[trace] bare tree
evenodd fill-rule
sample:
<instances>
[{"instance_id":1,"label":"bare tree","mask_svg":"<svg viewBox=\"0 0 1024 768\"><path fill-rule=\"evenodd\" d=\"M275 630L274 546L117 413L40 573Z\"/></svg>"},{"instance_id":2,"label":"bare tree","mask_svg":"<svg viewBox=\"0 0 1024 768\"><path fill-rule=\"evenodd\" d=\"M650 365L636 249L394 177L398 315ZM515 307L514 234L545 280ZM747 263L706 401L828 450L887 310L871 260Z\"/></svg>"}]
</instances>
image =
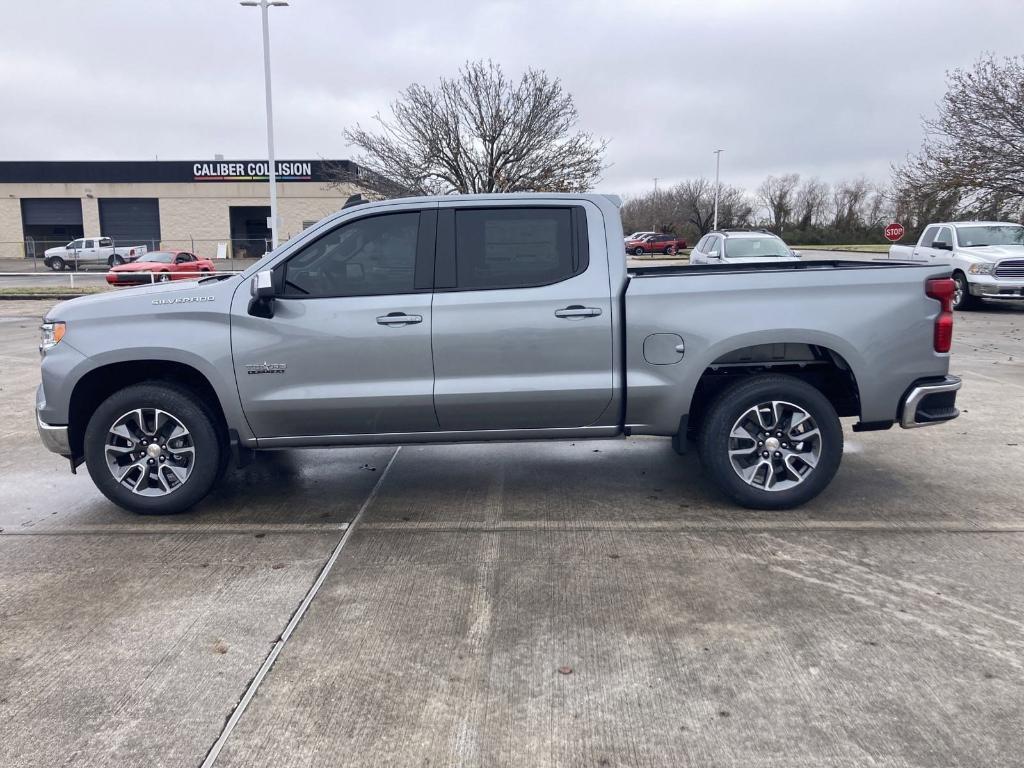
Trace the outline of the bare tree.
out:
<instances>
[{"instance_id":1,"label":"bare tree","mask_svg":"<svg viewBox=\"0 0 1024 768\"><path fill-rule=\"evenodd\" d=\"M834 187L832 195L833 213L832 228L838 232L852 232L862 227L864 221L863 208L871 192L871 186L865 178L839 181Z\"/></svg>"},{"instance_id":2,"label":"bare tree","mask_svg":"<svg viewBox=\"0 0 1024 768\"><path fill-rule=\"evenodd\" d=\"M540 70L528 69L517 82L507 77L500 66L490 61L467 62L454 79L441 78L435 88L412 83L390 106L391 117L374 116L379 128L374 132L359 125L345 130L345 139L364 152L356 161L374 176L421 194L532 191L586 191L599 180L607 141L575 129L579 117L571 95L564 91L561 81Z\"/></svg>"},{"instance_id":3,"label":"bare tree","mask_svg":"<svg viewBox=\"0 0 1024 768\"><path fill-rule=\"evenodd\" d=\"M1024 216L1024 56L997 59L993 54L984 54L970 70L957 69L947 74L947 91L938 107L938 116L924 121L925 139L918 154L909 157L903 165L893 170L894 186L901 190L916 190L933 200L949 200L952 194L959 198L958 207L961 211L996 217L1003 215Z\"/></svg>"},{"instance_id":4,"label":"bare tree","mask_svg":"<svg viewBox=\"0 0 1024 768\"><path fill-rule=\"evenodd\" d=\"M629 199L622 207L622 216L625 228L630 231L647 229L653 225L656 230L674 233L695 240L710 231L713 224L714 202L714 182L706 178L700 177L683 181L671 187ZM753 207L748 196L741 188L722 185L719 196L719 224L724 228L749 225Z\"/></svg>"},{"instance_id":5,"label":"bare tree","mask_svg":"<svg viewBox=\"0 0 1024 768\"><path fill-rule=\"evenodd\" d=\"M806 233L812 227L823 223L828 206L830 186L816 177L804 181L795 194L794 211L794 223L797 229Z\"/></svg>"},{"instance_id":6,"label":"bare tree","mask_svg":"<svg viewBox=\"0 0 1024 768\"><path fill-rule=\"evenodd\" d=\"M795 193L800 181L799 174L794 173L777 176L768 176L759 187L757 191L758 201L768 210L770 227L777 234L781 235L791 220L795 203Z\"/></svg>"}]
</instances>

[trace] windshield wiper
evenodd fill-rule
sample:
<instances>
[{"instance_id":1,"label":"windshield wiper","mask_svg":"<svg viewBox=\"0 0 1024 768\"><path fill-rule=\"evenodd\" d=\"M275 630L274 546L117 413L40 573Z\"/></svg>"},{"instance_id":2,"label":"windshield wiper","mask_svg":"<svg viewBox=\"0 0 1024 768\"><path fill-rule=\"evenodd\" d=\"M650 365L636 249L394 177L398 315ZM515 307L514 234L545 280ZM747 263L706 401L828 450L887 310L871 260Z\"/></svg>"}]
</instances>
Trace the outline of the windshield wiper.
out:
<instances>
[{"instance_id":1,"label":"windshield wiper","mask_svg":"<svg viewBox=\"0 0 1024 768\"><path fill-rule=\"evenodd\" d=\"M200 284L210 281L217 281L235 276L233 275L220 273L222 274L214 274L201 278L197 282Z\"/></svg>"}]
</instances>

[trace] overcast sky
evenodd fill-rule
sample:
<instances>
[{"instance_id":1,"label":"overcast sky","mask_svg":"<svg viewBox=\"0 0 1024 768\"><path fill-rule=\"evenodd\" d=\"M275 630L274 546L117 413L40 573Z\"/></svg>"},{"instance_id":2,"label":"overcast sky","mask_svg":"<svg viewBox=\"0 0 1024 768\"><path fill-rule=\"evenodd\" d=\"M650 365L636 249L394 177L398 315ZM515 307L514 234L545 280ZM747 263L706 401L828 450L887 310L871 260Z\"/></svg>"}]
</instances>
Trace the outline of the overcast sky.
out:
<instances>
[{"instance_id":1,"label":"overcast sky","mask_svg":"<svg viewBox=\"0 0 1024 768\"><path fill-rule=\"evenodd\" d=\"M983 50L1006 56L1024 53L1023 0L924 1L832 0L574 1L535 2L346 0L291 0L291 7L270 9L277 155L280 159L353 158L341 134L344 126L368 120L410 82L428 83L455 72L466 59L492 58L513 75L532 65L559 77L575 97L584 129L611 140L601 191L630 194L688 177L714 174L713 148L723 147L723 181L753 187L767 174L793 171L831 181L859 175L887 180L889 164L919 146L922 115L931 113L944 91L945 70L971 64ZM154 159L259 158L266 152L259 11L230 0L5 0L0 42L0 160Z\"/></svg>"}]
</instances>

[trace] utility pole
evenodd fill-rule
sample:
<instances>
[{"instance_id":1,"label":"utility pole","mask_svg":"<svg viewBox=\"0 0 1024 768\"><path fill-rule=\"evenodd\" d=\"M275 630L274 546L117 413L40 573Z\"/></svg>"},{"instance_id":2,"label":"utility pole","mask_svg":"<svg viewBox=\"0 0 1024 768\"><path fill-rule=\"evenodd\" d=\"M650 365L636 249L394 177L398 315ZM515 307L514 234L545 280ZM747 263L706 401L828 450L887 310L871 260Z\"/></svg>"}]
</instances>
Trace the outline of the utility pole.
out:
<instances>
[{"instance_id":1,"label":"utility pole","mask_svg":"<svg viewBox=\"0 0 1024 768\"><path fill-rule=\"evenodd\" d=\"M716 156L716 174L714 200L714 209L713 230L718 230L718 212L719 204L720 182L720 156L723 150L724 149L717 149L713 152Z\"/></svg>"},{"instance_id":2,"label":"utility pole","mask_svg":"<svg viewBox=\"0 0 1024 768\"><path fill-rule=\"evenodd\" d=\"M261 8L265 87L268 154L268 172L270 192L270 222L272 250L277 248L278 242L278 232L276 163L274 147L272 101L269 30L269 6L279 7L288 5L287 0L241 0L240 5Z\"/></svg>"}]
</instances>

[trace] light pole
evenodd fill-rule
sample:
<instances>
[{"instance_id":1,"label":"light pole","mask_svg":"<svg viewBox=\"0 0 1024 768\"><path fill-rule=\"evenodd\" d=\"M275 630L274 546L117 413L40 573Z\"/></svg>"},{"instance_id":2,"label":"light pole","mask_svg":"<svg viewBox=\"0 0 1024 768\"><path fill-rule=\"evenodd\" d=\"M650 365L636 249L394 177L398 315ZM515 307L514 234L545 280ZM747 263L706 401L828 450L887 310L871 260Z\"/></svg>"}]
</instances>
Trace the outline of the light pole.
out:
<instances>
[{"instance_id":1,"label":"light pole","mask_svg":"<svg viewBox=\"0 0 1024 768\"><path fill-rule=\"evenodd\" d=\"M270 192L270 215L272 249L276 249L278 242L277 194L276 183L276 165L274 148L271 79L269 40L269 20L268 11L271 6L287 6L288 2L284 0L241 0L240 5L260 8L262 17L262 30L264 65L268 152L268 169Z\"/></svg>"},{"instance_id":2,"label":"light pole","mask_svg":"<svg viewBox=\"0 0 1024 768\"><path fill-rule=\"evenodd\" d=\"M659 177L653 177L654 185L654 201L655 219L657 215L658 191L658 183ZM652 226L652 231L656 231L657 227L656 222Z\"/></svg>"},{"instance_id":3,"label":"light pole","mask_svg":"<svg viewBox=\"0 0 1024 768\"><path fill-rule=\"evenodd\" d=\"M714 211L713 230L718 230L718 217L719 195L720 185L719 181L720 171L720 156L723 149L717 149L713 152L716 154L716 176L714 200Z\"/></svg>"}]
</instances>

